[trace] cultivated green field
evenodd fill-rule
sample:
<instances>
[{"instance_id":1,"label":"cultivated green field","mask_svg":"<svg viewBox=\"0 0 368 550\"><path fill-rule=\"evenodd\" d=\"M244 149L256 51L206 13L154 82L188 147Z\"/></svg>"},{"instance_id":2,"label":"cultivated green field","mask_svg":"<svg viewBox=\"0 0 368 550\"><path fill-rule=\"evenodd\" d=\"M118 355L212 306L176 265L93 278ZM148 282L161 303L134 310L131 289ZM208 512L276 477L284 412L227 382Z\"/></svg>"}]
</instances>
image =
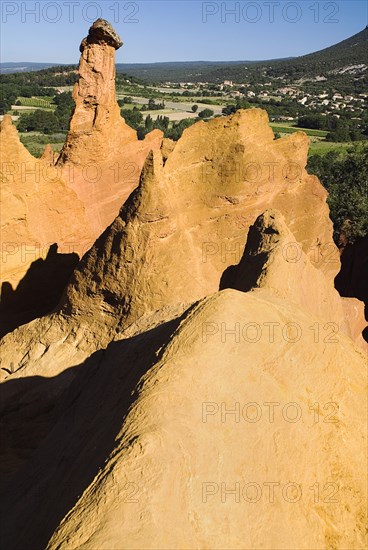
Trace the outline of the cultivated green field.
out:
<instances>
[{"instance_id":1,"label":"cultivated green field","mask_svg":"<svg viewBox=\"0 0 368 550\"><path fill-rule=\"evenodd\" d=\"M330 151L341 150L345 151L356 143L365 143L363 142L334 142L326 141L325 139L328 132L320 130L316 130L296 127L288 124L289 123L275 123L271 122L271 127L274 132L280 134L281 137L299 131L305 132L310 138L309 156L316 155L324 155Z\"/></svg>"},{"instance_id":2,"label":"cultivated green field","mask_svg":"<svg viewBox=\"0 0 368 550\"><path fill-rule=\"evenodd\" d=\"M46 135L38 132L29 132L25 133L20 133L20 139L23 144L34 157L38 158L42 156L44 150L46 145L50 143L54 152L60 152L65 140L66 134L61 133L55 134Z\"/></svg>"},{"instance_id":3,"label":"cultivated green field","mask_svg":"<svg viewBox=\"0 0 368 550\"><path fill-rule=\"evenodd\" d=\"M272 122L271 127L274 132L283 133L287 134L288 133L293 133L299 131L303 131L309 136L325 138L328 132L327 131L296 127L285 123L276 123Z\"/></svg>"},{"instance_id":4,"label":"cultivated green field","mask_svg":"<svg viewBox=\"0 0 368 550\"><path fill-rule=\"evenodd\" d=\"M38 109L55 110L56 106L52 103L53 99L52 97L46 96L44 97L30 97L32 98L24 97L18 97L18 101L20 101L21 105L22 106L38 108Z\"/></svg>"},{"instance_id":5,"label":"cultivated green field","mask_svg":"<svg viewBox=\"0 0 368 550\"><path fill-rule=\"evenodd\" d=\"M331 151L337 151L335 150L345 151L349 148L353 147L356 144L362 144L368 142L344 142L346 143L338 142L334 142L318 141L310 144L309 152L309 156L316 155L323 155Z\"/></svg>"}]
</instances>

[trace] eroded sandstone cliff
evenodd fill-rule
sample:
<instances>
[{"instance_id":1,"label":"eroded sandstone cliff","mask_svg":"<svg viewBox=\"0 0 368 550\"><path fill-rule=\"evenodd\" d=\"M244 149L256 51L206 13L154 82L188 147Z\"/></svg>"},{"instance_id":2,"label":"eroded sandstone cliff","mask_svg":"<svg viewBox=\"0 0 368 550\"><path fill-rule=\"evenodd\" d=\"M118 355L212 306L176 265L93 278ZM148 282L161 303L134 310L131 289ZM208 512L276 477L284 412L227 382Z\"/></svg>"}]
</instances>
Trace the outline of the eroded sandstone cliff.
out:
<instances>
[{"instance_id":1,"label":"eroded sandstone cliff","mask_svg":"<svg viewBox=\"0 0 368 550\"><path fill-rule=\"evenodd\" d=\"M317 178L305 172L309 139L301 132L275 141L265 111L251 109L188 128L177 143L158 138L147 157L136 189L120 202L121 209L78 264L56 310L11 332L0 341L2 383L0 387L4 438L0 470L5 478L2 544L11 549L212 548L277 548L331 549L363 548L366 489L366 372L361 333L364 323L361 302L339 297L333 281L340 268L339 253L334 244L325 191ZM89 219L102 191L96 184L92 202L82 199L87 190L80 163L111 154L110 135L124 146L124 122L117 116L115 93L108 84L119 39L112 28L99 20L82 43L81 79L74 91L76 107L66 145L56 167L48 150L40 162L63 172L64 182L71 165L78 175L75 192ZM112 214L117 195L100 212ZM98 83L102 80L103 102L96 104ZM16 132L8 129L16 147Z\"/></svg>"},{"instance_id":2,"label":"eroded sandstone cliff","mask_svg":"<svg viewBox=\"0 0 368 550\"><path fill-rule=\"evenodd\" d=\"M73 91L75 107L70 123L70 129L60 155L57 161L49 144L40 159L35 159L22 144L9 116L5 116L1 124L0 143L1 165L1 228L2 248L1 261L2 309L7 318L0 326L0 336L12 329L52 309L60 298L60 285L53 286L53 271L62 272L62 266L68 264L62 273L63 289L70 278L73 255L83 256L102 232L114 219L128 196L138 183L143 164L148 152L160 148L163 132L153 130L144 141L139 141L135 131L129 127L121 116L115 93L115 50L123 44L109 23L103 20L97 20L82 43L78 82ZM42 291L30 283L35 261L37 268L48 256L48 263L42 267L47 295L54 293L52 301L46 300L40 309L36 304L43 301ZM50 266L53 256L48 255L52 244L58 247L57 261Z\"/></svg>"},{"instance_id":3,"label":"eroded sandstone cliff","mask_svg":"<svg viewBox=\"0 0 368 550\"><path fill-rule=\"evenodd\" d=\"M120 108L116 100L115 81L115 51L123 45L122 41L109 23L100 18L90 27L88 36L83 39L80 47L81 55L79 65L79 82L74 86L73 95L75 107L70 123L70 129L57 163L61 167L65 179L85 205L94 240L111 223L118 213L121 206L138 183L142 166L149 151L160 147L163 136L162 131L156 130L147 135L144 141L138 141L136 132L126 124L120 113Z\"/></svg>"}]
</instances>

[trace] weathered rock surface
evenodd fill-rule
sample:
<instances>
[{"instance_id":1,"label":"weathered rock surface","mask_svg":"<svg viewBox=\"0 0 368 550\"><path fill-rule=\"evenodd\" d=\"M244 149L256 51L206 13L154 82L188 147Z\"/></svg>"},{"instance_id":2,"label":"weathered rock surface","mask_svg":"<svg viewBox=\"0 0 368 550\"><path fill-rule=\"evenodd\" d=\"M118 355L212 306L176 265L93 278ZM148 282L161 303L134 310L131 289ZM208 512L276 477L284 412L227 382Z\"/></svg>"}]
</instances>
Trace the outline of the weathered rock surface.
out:
<instances>
[{"instance_id":1,"label":"weathered rock surface","mask_svg":"<svg viewBox=\"0 0 368 550\"><path fill-rule=\"evenodd\" d=\"M303 251L296 249L296 240L286 225L284 218L279 212L270 209L258 217L255 223L250 229L244 254L238 266L232 266L225 272L221 282L221 288L232 288L246 292L256 288L268 288L279 297L297 305L303 309L320 318L329 320L325 328L332 339L340 330L365 347L362 332L365 326L364 317L364 305L358 300L343 300L339 294L320 270L315 269Z\"/></svg>"},{"instance_id":2,"label":"weathered rock surface","mask_svg":"<svg viewBox=\"0 0 368 550\"><path fill-rule=\"evenodd\" d=\"M5 494L8 505L3 516L4 542L7 548L91 549L186 548L355 548L365 548L365 448L366 398L364 357L343 334L334 342L316 338L312 327L321 320L263 288L246 293L228 289L205 299L178 321L127 340L112 343L103 354L86 362L61 405L62 416L18 477L13 479ZM285 327L297 323L303 336L297 341L285 336ZM271 340L269 326L278 327ZM252 329L256 324L261 328L257 337Z\"/></svg>"},{"instance_id":3,"label":"weathered rock surface","mask_svg":"<svg viewBox=\"0 0 368 550\"><path fill-rule=\"evenodd\" d=\"M96 234L133 187L124 179L111 182L106 174L112 160L128 159L127 151L143 162L143 151L149 151L138 186L77 267L56 310L15 330L0 341L1 367L0 403L4 441L0 457L0 473L10 479L3 482L2 544L6 549L45 549L219 548L329 549L364 548L367 402L365 356L361 348L362 304L356 300L342 299L334 289L334 279L340 268L339 253L333 242L325 191L316 177L305 172L309 140L302 132L275 141L265 112L255 109L191 126L176 144L154 133L138 146L117 113L115 92L109 85L115 50L122 42L107 22L98 20L81 46L80 82L74 89L76 106L66 144L55 168L49 148L40 163L53 171L63 170L63 185L85 209L89 235ZM11 220L19 220L19 233L28 236L27 205L14 193L7 179L4 189L13 210ZM94 163L102 172L95 182L86 184L85 166ZM20 144L14 128L4 122L19 156ZM33 288L32 277L19 288Z\"/></svg>"},{"instance_id":4,"label":"weathered rock surface","mask_svg":"<svg viewBox=\"0 0 368 550\"><path fill-rule=\"evenodd\" d=\"M121 116L115 93L115 49L121 46L122 42L109 23L100 19L92 25L89 35L82 43L78 82L73 91L75 107L66 141L57 163L50 145L46 147L41 159L35 159L23 146L9 116L5 116L1 126L1 208L2 212L1 229L2 246L1 269L1 282L5 284L5 302L10 284L12 290L16 290L22 279L24 288L32 262L46 258L51 245L56 244L61 254L76 254L80 257L90 248L96 239L114 219L128 196L138 183L142 167L149 150L161 148L162 132L157 130L150 133L144 141L138 141L136 132L129 127ZM24 322L35 317L38 310L29 311L19 303L14 319L0 328L0 334L16 325L16 319ZM70 274L67 270L64 275L64 288ZM53 302L53 308L60 298L60 289Z\"/></svg>"},{"instance_id":5,"label":"weathered rock surface","mask_svg":"<svg viewBox=\"0 0 368 550\"><path fill-rule=\"evenodd\" d=\"M115 83L115 50L122 46L122 41L107 21L99 19L91 27L88 35L81 43L81 54L79 66L79 82L74 86L73 95L75 107L70 123L70 129L58 161L58 166L62 167L64 177L86 207L94 241L115 218L121 206L138 183L141 170L149 150L160 148L163 136L162 131L156 130L147 135L145 141L138 141L136 132L126 124L120 113L120 108L116 100Z\"/></svg>"},{"instance_id":6,"label":"weathered rock surface","mask_svg":"<svg viewBox=\"0 0 368 550\"><path fill-rule=\"evenodd\" d=\"M86 47L91 44L99 44L112 46L115 49L119 49L123 44L121 39L116 32L110 23L106 20L100 18L95 21L89 30L89 34L82 42L80 47L80 51L83 52Z\"/></svg>"},{"instance_id":7,"label":"weathered rock surface","mask_svg":"<svg viewBox=\"0 0 368 550\"><path fill-rule=\"evenodd\" d=\"M333 339L335 334L348 334L360 345L363 322L361 308L344 299L344 306L333 287L333 279L340 266L338 252L332 240L332 225L328 217L325 192L318 180L305 172L308 143L303 133L275 141L265 113L257 109L238 113L229 118L196 125L187 130L175 146L165 140L164 153L152 152L146 162L138 188L130 197L113 223L104 232L78 266L57 311L20 328L4 338L0 344L2 363L1 377L13 381L12 390L6 389L3 401L7 429L19 434L18 440L5 449L3 459L4 471L19 468L50 428L54 418L51 412L75 375L75 367L115 340L132 337L178 317L192 303L218 291L229 268L240 263L239 270L243 270L242 259L249 228L270 205L280 210L274 228L270 212L258 220L259 239L267 248L254 248L251 234L248 248L264 260L262 285L256 280L241 289L245 291L262 286L318 319L316 338ZM16 382L30 377L56 377L57 381L47 393L41 378L33 378L31 402L20 408L16 416L12 416L11 403L19 399L25 385ZM35 430L33 438L25 437L19 425L26 425L32 409L32 417L40 415L41 429ZM248 181L245 169L267 166L267 170ZM284 169L293 162L298 164L297 178ZM251 268L251 257L246 249L243 260ZM345 318L353 313L354 322L348 324ZM39 402L46 403L38 413ZM270 180L270 165L274 171Z\"/></svg>"},{"instance_id":8,"label":"weathered rock surface","mask_svg":"<svg viewBox=\"0 0 368 550\"><path fill-rule=\"evenodd\" d=\"M104 159L107 154L109 158L117 157L121 152L121 148L126 144L133 141L137 141L136 132L126 124L120 115L120 108L116 101L115 84L115 50L123 44L117 38L113 40L101 40L97 33L99 28L103 36L105 27L104 23L100 26L96 25L97 21L90 29L88 37L83 40L81 46L81 55L79 65L79 82L74 86L73 95L75 107L70 123L70 130L60 156L60 162L72 161L76 164L95 164Z\"/></svg>"},{"instance_id":9,"label":"weathered rock surface","mask_svg":"<svg viewBox=\"0 0 368 550\"><path fill-rule=\"evenodd\" d=\"M322 288L329 284L331 297L333 292L333 280L340 267L338 251L332 240L332 228L326 203L326 192L316 178L305 172L308 146L307 138L302 132L275 141L265 112L257 109L239 112L230 117L196 124L187 130L163 163L161 152L152 152L147 160L138 189L132 194L114 222L101 236L79 265L60 305L60 312L49 318L43 319L8 336L1 345L6 369L11 359L18 376L33 373L50 375L50 356L53 376L83 360L92 352L107 344L130 326L140 325L144 330L144 321L159 311L164 322L166 309L170 313L217 291L223 274L228 267L239 263L246 243L248 229L260 214L271 206L281 212L296 242L287 241L280 254L281 261L296 258L297 269L301 270L307 259L321 274ZM338 322L340 330L346 330L345 315L340 315L341 309L321 305L319 309L326 322ZM310 290L304 302L317 299L318 291ZM31 350L38 349L40 341L45 349L41 356Z\"/></svg>"},{"instance_id":10,"label":"weathered rock surface","mask_svg":"<svg viewBox=\"0 0 368 550\"><path fill-rule=\"evenodd\" d=\"M81 256L88 248L91 238L83 204L61 176L61 170L51 165L48 158L35 159L20 142L18 133L9 115L5 115L0 126L1 186L1 236L2 244L1 267L1 282L7 282L15 288L27 272L33 261L46 257L52 244L57 243L60 253L69 253L74 251Z\"/></svg>"},{"instance_id":11,"label":"weathered rock surface","mask_svg":"<svg viewBox=\"0 0 368 550\"><path fill-rule=\"evenodd\" d=\"M246 242L248 229L260 213L271 206L281 211L296 240L292 254L304 252L316 266L332 281L340 266L338 252L332 241L332 234L326 202L326 193L316 178L307 174L305 170L308 147L307 137L302 132L275 142L265 111L255 110L241 111L230 117L197 124L186 130L164 164L160 152L151 154L143 171L139 188L133 194L119 216L91 250L75 274L75 280L69 288L63 309L67 311L93 310L98 317L103 312L105 323L110 313L116 318L117 308L124 312L126 322L134 322L141 316L170 304L192 302L218 290L221 275L228 266L239 262ZM322 253L326 249L336 253L332 262L325 262ZM105 274L102 280L91 275L97 271ZM116 305L109 303L108 296L114 296Z\"/></svg>"},{"instance_id":12,"label":"weathered rock surface","mask_svg":"<svg viewBox=\"0 0 368 550\"><path fill-rule=\"evenodd\" d=\"M2 283L0 309L0 338L4 335L22 325L49 313L57 306L61 295L79 261L78 255L74 253L66 254L58 253L58 248L56 244L50 246L46 258L39 258L33 262L28 269L27 273L14 290L9 283Z\"/></svg>"}]
</instances>

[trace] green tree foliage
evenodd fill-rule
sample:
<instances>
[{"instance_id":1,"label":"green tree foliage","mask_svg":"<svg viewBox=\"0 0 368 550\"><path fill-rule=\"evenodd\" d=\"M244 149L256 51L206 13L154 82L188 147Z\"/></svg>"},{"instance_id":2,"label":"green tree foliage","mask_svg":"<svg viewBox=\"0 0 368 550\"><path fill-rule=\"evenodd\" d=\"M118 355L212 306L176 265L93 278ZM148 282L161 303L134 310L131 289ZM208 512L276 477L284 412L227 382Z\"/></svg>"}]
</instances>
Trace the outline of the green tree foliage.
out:
<instances>
[{"instance_id":1,"label":"green tree foliage","mask_svg":"<svg viewBox=\"0 0 368 550\"><path fill-rule=\"evenodd\" d=\"M297 121L297 126L310 129L327 130L328 132L326 139L327 141L336 142L360 141L366 139L363 127L356 127L356 120L352 120L350 115L343 114L338 117L333 115L324 116L317 113L311 113L299 117Z\"/></svg>"},{"instance_id":2,"label":"green tree foliage","mask_svg":"<svg viewBox=\"0 0 368 550\"><path fill-rule=\"evenodd\" d=\"M238 110L243 109L247 109L251 107L250 103L247 101L243 99L237 98L236 103L234 104L230 104L225 107L222 109L222 113L227 116L233 114Z\"/></svg>"},{"instance_id":3,"label":"green tree foliage","mask_svg":"<svg viewBox=\"0 0 368 550\"><path fill-rule=\"evenodd\" d=\"M61 66L45 69L40 71L8 74L4 74L0 75L0 114L6 113L16 101L18 97L32 97L55 96L55 87L66 86L72 85L78 81L78 75L75 66Z\"/></svg>"},{"instance_id":4,"label":"green tree foliage","mask_svg":"<svg viewBox=\"0 0 368 550\"><path fill-rule=\"evenodd\" d=\"M51 86L47 82L47 78L44 82L41 75L42 71L35 73L18 73L14 74L0 75L0 114L4 114L9 111L19 96L25 97L44 96L52 96L55 94L55 90L45 86Z\"/></svg>"},{"instance_id":5,"label":"green tree foliage","mask_svg":"<svg viewBox=\"0 0 368 550\"><path fill-rule=\"evenodd\" d=\"M224 114L226 116L233 114L237 111L236 105L231 104L229 105L228 105L222 109L222 114Z\"/></svg>"},{"instance_id":6,"label":"green tree foliage","mask_svg":"<svg viewBox=\"0 0 368 550\"><path fill-rule=\"evenodd\" d=\"M351 141L350 133L348 129L349 128L341 128L327 134L326 139L327 141L336 142L347 142Z\"/></svg>"},{"instance_id":7,"label":"green tree foliage","mask_svg":"<svg viewBox=\"0 0 368 550\"><path fill-rule=\"evenodd\" d=\"M17 127L19 132L25 132L36 131L41 132L45 134L50 134L59 131L60 127L60 123L58 119L53 112L41 110L37 110L30 114L22 114L19 118Z\"/></svg>"},{"instance_id":8,"label":"green tree foliage","mask_svg":"<svg viewBox=\"0 0 368 550\"><path fill-rule=\"evenodd\" d=\"M151 115L147 115L145 121L144 126L138 126L137 131L138 139L143 140L147 134L153 130L158 129L162 131L166 138L168 133L169 125L170 121L168 117L159 115L155 121L152 119Z\"/></svg>"},{"instance_id":9,"label":"green tree foliage","mask_svg":"<svg viewBox=\"0 0 368 550\"><path fill-rule=\"evenodd\" d=\"M198 113L199 118L204 119L206 119L212 117L214 115L214 111L210 109L205 109Z\"/></svg>"},{"instance_id":10,"label":"green tree foliage","mask_svg":"<svg viewBox=\"0 0 368 550\"><path fill-rule=\"evenodd\" d=\"M124 109L121 110L121 114L124 118L127 124L133 128L133 129L137 130L139 126L143 121L143 116L140 110L136 107L135 106L132 110Z\"/></svg>"},{"instance_id":11,"label":"green tree foliage","mask_svg":"<svg viewBox=\"0 0 368 550\"><path fill-rule=\"evenodd\" d=\"M59 121L59 129L66 132L69 128L70 117L71 117L74 106L74 101L71 92L64 92L55 96L53 101L57 106L55 111L55 115Z\"/></svg>"},{"instance_id":12,"label":"green tree foliage","mask_svg":"<svg viewBox=\"0 0 368 550\"><path fill-rule=\"evenodd\" d=\"M122 107L124 107L124 105L133 104L133 100L132 97L126 96L124 96L123 99L120 99L117 101L119 106Z\"/></svg>"},{"instance_id":13,"label":"green tree foliage","mask_svg":"<svg viewBox=\"0 0 368 550\"><path fill-rule=\"evenodd\" d=\"M0 91L0 114L4 114L8 112L11 108L11 107L15 102L18 96L18 90L13 88L11 85L3 84L1 82Z\"/></svg>"},{"instance_id":14,"label":"green tree foliage","mask_svg":"<svg viewBox=\"0 0 368 550\"><path fill-rule=\"evenodd\" d=\"M23 113L20 117L17 124L18 130L21 132L26 132L35 131L47 134L50 134L56 132L64 132L68 130L70 118L74 104L71 93L69 92L64 92L55 96L53 101L57 106L54 112L47 111L39 109L30 114Z\"/></svg>"},{"instance_id":15,"label":"green tree foliage","mask_svg":"<svg viewBox=\"0 0 368 550\"><path fill-rule=\"evenodd\" d=\"M347 126L340 126L334 132L329 132L326 136L327 141L336 142L340 142L361 141L367 139L367 135L361 131L361 129L354 128Z\"/></svg>"},{"instance_id":16,"label":"green tree foliage","mask_svg":"<svg viewBox=\"0 0 368 550\"><path fill-rule=\"evenodd\" d=\"M166 131L165 136L175 141L177 141L182 135L185 129L188 128L193 125L196 121L196 119L182 119L182 120L178 122L174 122L171 128Z\"/></svg>"},{"instance_id":17,"label":"green tree foliage","mask_svg":"<svg viewBox=\"0 0 368 550\"><path fill-rule=\"evenodd\" d=\"M164 133L168 130L170 121L168 117L159 115L154 123L154 129L158 129L163 131Z\"/></svg>"},{"instance_id":18,"label":"green tree foliage","mask_svg":"<svg viewBox=\"0 0 368 550\"><path fill-rule=\"evenodd\" d=\"M317 175L329 193L328 202L330 209L330 215L334 225L334 238L337 243L342 232L351 244L356 238L366 236L368 232L368 195L367 191L368 173L368 145L362 144L351 148L345 153L332 151L323 156L316 155L309 158L308 165L308 172Z\"/></svg>"},{"instance_id":19,"label":"green tree foliage","mask_svg":"<svg viewBox=\"0 0 368 550\"><path fill-rule=\"evenodd\" d=\"M147 110L151 111L156 110L161 110L165 109L165 103L163 102L157 104L155 100L153 98L149 98L148 104L147 105L143 105L141 110L143 111Z\"/></svg>"},{"instance_id":20,"label":"green tree foliage","mask_svg":"<svg viewBox=\"0 0 368 550\"><path fill-rule=\"evenodd\" d=\"M37 71L14 73L0 75L0 84L4 83L21 88L32 87L40 88L51 87L69 86L72 85L78 81L77 67L73 65L67 66L56 66ZM38 93L32 93L30 97L33 95L43 95ZM47 95L53 95L48 91ZM29 97L22 93L22 96Z\"/></svg>"},{"instance_id":21,"label":"green tree foliage","mask_svg":"<svg viewBox=\"0 0 368 550\"><path fill-rule=\"evenodd\" d=\"M145 128L147 132L148 132L152 131L154 126L154 122L151 116L152 115L147 115L146 119L145 120Z\"/></svg>"},{"instance_id":22,"label":"green tree foliage","mask_svg":"<svg viewBox=\"0 0 368 550\"><path fill-rule=\"evenodd\" d=\"M146 136L147 132L144 126L139 126L137 129L137 134L138 140L144 140L145 136Z\"/></svg>"},{"instance_id":23,"label":"green tree foliage","mask_svg":"<svg viewBox=\"0 0 368 550\"><path fill-rule=\"evenodd\" d=\"M192 107L192 112L195 113L198 111L198 105L194 104Z\"/></svg>"},{"instance_id":24,"label":"green tree foliage","mask_svg":"<svg viewBox=\"0 0 368 550\"><path fill-rule=\"evenodd\" d=\"M316 129L322 130L326 129L326 117L323 116L319 114L307 114L309 115L300 116L297 121L297 126L301 128Z\"/></svg>"}]
</instances>

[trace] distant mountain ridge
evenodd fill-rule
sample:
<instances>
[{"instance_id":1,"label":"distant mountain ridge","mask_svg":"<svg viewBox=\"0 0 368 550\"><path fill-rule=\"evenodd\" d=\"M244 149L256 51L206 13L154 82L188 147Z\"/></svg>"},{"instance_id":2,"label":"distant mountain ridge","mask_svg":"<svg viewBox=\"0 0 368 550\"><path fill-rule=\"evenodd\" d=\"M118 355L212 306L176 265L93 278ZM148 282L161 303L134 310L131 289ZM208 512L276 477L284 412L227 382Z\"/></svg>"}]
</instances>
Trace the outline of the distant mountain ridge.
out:
<instances>
[{"instance_id":1,"label":"distant mountain ridge","mask_svg":"<svg viewBox=\"0 0 368 550\"><path fill-rule=\"evenodd\" d=\"M181 70L185 70L188 68L196 69L210 67L218 68L220 66L251 64L256 64L261 62L259 61L242 60L232 61L210 61L201 60L197 61L177 61L146 63L117 63L116 66L118 72L135 71L146 71L155 68L163 68L169 71L181 69ZM9 74L21 72L33 72L48 69L53 67L76 66L75 64L59 63L55 63L51 62L47 63L25 62L19 61L21 62L0 62L0 74ZM278 59L276 60L262 61L262 63L268 62L281 61ZM288 58L282 58L282 60L293 59L292 57Z\"/></svg>"},{"instance_id":2,"label":"distant mountain ridge","mask_svg":"<svg viewBox=\"0 0 368 550\"><path fill-rule=\"evenodd\" d=\"M52 63L53 62L47 63L25 62L0 62L0 74L8 74L22 72L32 72L41 70L57 66L60 66L60 64Z\"/></svg>"},{"instance_id":3,"label":"distant mountain ridge","mask_svg":"<svg viewBox=\"0 0 368 550\"><path fill-rule=\"evenodd\" d=\"M239 83L248 81L251 76L256 82L260 77L268 78L273 77L294 80L306 78L314 78L321 75L327 79L331 77L333 81L337 79L333 75L347 73L353 74L358 78L366 77L368 66L367 58L368 36L368 25L364 30L332 46L304 56L260 61L199 61L177 62L139 63L121 63L116 65L118 72L123 72L151 83L170 81L176 82L185 81L199 82L203 81L216 83L225 80L232 80ZM32 71L49 68L53 66L62 66L62 64L21 62L19 63L0 63L0 73L6 73Z\"/></svg>"},{"instance_id":4,"label":"distant mountain ridge","mask_svg":"<svg viewBox=\"0 0 368 550\"><path fill-rule=\"evenodd\" d=\"M368 24L364 30L336 44L313 53L302 56L299 60L306 60L314 56L315 59L320 58L325 58L332 53L336 56L337 53L346 61L348 61L351 55L358 56L366 61L367 61L368 33Z\"/></svg>"},{"instance_id":5,"label":"distant mountain ridge","mask_svg":"<svg viewBox=\"0 0 368 550\"><path fill-rule=\"evenodd\" d=\"M343 70L350 65L363 65L357 70L363 73L368 67L367 57L368 35L368 26L364 30L332 46L304 56L260 61L205 62L137 64L117 64L117 70L145 80L149 82L175 81L188 81L197 82L204 81L216 83L225 80L232 80L239 83L249 80L249 75L254 75L257 82L260 76L269 77L278 77L285 76L294 79L306 77L314 77L321 73L326 73L326 79L330 72Z\"/></svg>"}]
</instances>

